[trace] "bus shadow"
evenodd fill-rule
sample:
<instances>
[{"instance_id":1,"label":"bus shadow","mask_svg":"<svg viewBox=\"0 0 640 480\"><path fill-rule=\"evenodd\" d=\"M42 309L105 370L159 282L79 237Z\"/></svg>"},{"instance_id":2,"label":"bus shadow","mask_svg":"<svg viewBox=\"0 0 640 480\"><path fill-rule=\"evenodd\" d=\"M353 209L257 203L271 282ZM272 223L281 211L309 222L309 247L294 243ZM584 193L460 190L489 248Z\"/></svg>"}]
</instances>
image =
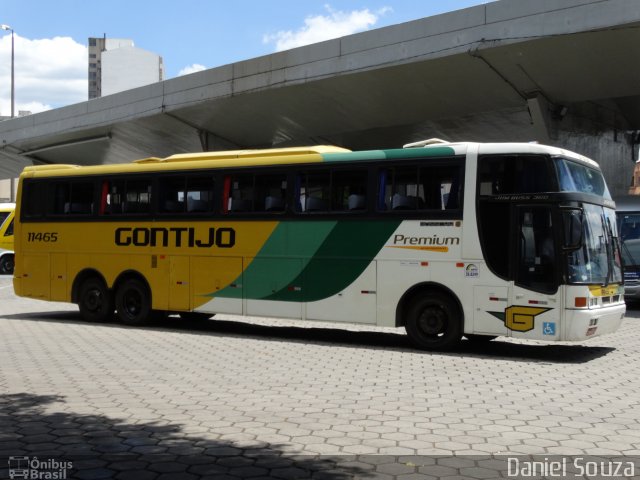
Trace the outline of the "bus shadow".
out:
<instances>
[{"instance_id":1,"label":"bus shadow","mask_svg":"<svg viewBox=\"0 0 640 480\"><path fill-rule=\"evenodd\" d=\"M201 478L209 475L218 478L243 478L243 474L265 478L323 478L334 480L375 477L375 464L368 465L363 462L353 462L351 457L307 454L303 456L285 444L269 443L258 440L237 442L217 438L215 424L198 430L199 434L187 431L194 425L195 417L190 419L191 425L166 421L160 413L153 419L138 421L133 417L118 418L102 414L98 406L89 413L84 405L83 412L76 412L63 395L41 395L29 393L0 393L0 422L5 425L16 425L15 432L6 433L0 432L1 457L9 458L9 463L0 463L0 478L137 478L164 478L163 471L170 478ZM137 410L153 411L152 403L158 399L144 397L141 402L134 405ZM42 463L15 464L21 460L35 461L39 458ZM91 405L91 399L86 398L87 405ZM16 466L20 474L16 475Z\"/></svg>"},{"instance_id":2,"label":"bus shadow","mask_svg":"<svg viewBox=\"0 0 640 480\"><path fill-rule=\"evenodd\" d=\"M361 348L381 349L399 351L411 351L417 354L451 356L462 355L482 358L530 362L573 364L585 363L605 356L616 349L609 347L582 345L513 343L507 340L498 339L484 343L472 342L465 339L455 348L446 352L433 352L416 349L411 343L406 335L398 333L348 330L340 328L262 325L238 320L217 319L205 320L184 320L173 317L155 320L142 326L129 326L114 322L90 324L82 320L79 312L67 311L57 312L35 312L6 315L2 318L88 325L112 328L150 330L189 334L231 336L238 338L257 338L267 341L280 341L285 340L302 343L331 344Z\"/></svg>"}]
</instances>

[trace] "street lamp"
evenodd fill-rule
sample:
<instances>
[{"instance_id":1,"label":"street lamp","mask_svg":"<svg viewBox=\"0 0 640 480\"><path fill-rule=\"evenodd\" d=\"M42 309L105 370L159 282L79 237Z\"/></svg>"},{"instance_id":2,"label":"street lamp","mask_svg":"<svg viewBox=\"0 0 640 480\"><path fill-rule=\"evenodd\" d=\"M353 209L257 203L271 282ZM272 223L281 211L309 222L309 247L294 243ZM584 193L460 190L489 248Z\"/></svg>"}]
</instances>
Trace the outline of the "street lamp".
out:
<instances>
[{"instance_id":1,"label":"street lamp","mask_svg":"<svg viewBox=\"0 0 640 480\"><path fill-rule=\"evenodd\" d=\"M11 31L11 118L15 118L15 92L14 69L14 31L9 25L4 24L0 25L0 29L8 31Z\"/></svg>"},{"instance_id":2,"label":"street lamp","mask_svg":"<svg viewBox=\"0 0 640 480\"><path fill-rule=\"evenodd\" d=\"M14 66L14 30L10 26L5 24L1 24L0 29L8 31L11 31L11 118L13 119L15 116L15 89ZM15 179L11 177L10 182L10 197L11 201L15 201Z\"/></svg>"}]
</instances>

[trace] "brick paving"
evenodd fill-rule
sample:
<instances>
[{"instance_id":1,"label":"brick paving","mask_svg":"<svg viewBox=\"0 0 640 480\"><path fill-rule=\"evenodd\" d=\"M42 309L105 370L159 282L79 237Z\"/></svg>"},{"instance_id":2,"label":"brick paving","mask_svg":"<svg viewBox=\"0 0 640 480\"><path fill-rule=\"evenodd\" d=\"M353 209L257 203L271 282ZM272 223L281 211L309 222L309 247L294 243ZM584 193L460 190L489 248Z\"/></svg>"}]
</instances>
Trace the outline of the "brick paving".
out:
<instances>
[{"instance_id":1,"label":"brick paving","mask_svg":"<svg viewBox=\"0 0 640 480\"><path fill-rule=\"evenodd\" d=\"M88 324L81 321L76 306L15 298L9 277L0 277L0 479L9 477L8 457L37 457L39 461L72 462L66 478L99 479L281 478L372 479L491 478L507 477L506 456L522 458L588 457L634 460L636 476L640 476L640 310L631 310L618 333L575 344L549 344L501 339L481 346L464 343L453 353L432 353L413 350L401 330L372 328L264 319L235 319L225 316L204 322L185 322L173 317L146 327L126 327L116 323Z\"/></svg>"}]
</instances>

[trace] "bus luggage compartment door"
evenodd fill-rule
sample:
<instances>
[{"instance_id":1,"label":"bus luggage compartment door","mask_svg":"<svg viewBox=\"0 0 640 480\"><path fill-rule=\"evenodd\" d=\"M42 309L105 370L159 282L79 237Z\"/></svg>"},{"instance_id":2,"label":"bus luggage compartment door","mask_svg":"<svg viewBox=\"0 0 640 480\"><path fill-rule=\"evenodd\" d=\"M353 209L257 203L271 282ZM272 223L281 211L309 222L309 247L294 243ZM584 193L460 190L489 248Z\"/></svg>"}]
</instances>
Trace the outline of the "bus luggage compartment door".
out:
<instances>
[{"instance_id":1,"label":"bus luggage compartment door","mask_svg":"<svg viewBox=\"0 0 640 480\"><path fill-rule=\"evenodd\" d=\"M298 319L302 318L302 303L305 293L301 271L302 273L303 260L298 258L254 258L245 272L245 283L246 315L281 317Z\"/></svg>"},{"instance_id":2,"label":"bus luggage compartment door","mask_svg":"<svg viewBox=\"0 0 640 480\"><path fill-rule=\"evenodd\" d=\"M51 295L50 299L53 301L70 301L70 292L67 286L67 273L66 269L67 261L67 257L66 253L53 253L50 258L51 260Z\"/></svg>"},{"instance_id":3,"label":"bus luggage compartment door","mask_svg":"<svg viewBox=\"0 0 640 480\"><path fill-rule=\"evenodd\" d=\"M175 310L182 311L191 309L190 300L190 279L189 256L172 256L168 258L170 271L169 276L169 310Z\"/></svg>"},{"instance_id":4,"label":"bus luggage compartment door","mask_svg":"<svg viewBox=\"0 0 640 480\"><path fill-rule=\"evenodd\" d=\"M22 256L22 263L23 267L20 274L22 282L21 295L32 298L37 298L46 300L50 300L50 259L48 254L26 254Z\"/></svg>"},{"instance_id":5,"label":"bus luggage compartment door","mask_svg":"<svg viewBox=\"0 0 640 480\"><path fill-rule=\"evenodd\" d=\"M243 259L239 257L213 257L195 256L190 259L192 310L214 313L243 314L243 301Z\"/></svg>"},{"instance_id":6,"label":"bus luggage compartment door","mask_svg":"<svg viewBox=\"0 0 640 480\"><path fill-rule=\"evenodd\" d=\"M377 318L376 306L377 296L376 262L372 261L354 281L343 289L323 299L306 303L306 319L322 320L369 324L376 324ZM341 276L336 272L358 271L360 262L342 260L327 260L325 263L327 270L335 274L335 278L328 277L320 280L332 286ZM336 263L331 269L332 262Z\"/></svg>"}]
</instances>

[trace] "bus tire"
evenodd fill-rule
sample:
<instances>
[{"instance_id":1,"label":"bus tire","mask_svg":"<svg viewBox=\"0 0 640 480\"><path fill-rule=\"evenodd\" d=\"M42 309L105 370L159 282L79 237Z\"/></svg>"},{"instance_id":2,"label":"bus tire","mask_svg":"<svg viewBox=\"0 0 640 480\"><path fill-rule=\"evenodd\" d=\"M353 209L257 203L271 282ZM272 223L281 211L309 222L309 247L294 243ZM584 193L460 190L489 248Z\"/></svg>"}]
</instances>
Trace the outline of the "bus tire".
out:
<instances>
[{"instance_id":1,"label":"bus tire","mask_svg":"<svg viewBox=\"0 0 640 480\"><path fill-rule=\"evenodd\" d=\"M114 312L113 296L105 284L101 279L94 277L89 277L82 282L78 295L78 306L83 319L89 322L103 322L112 320Z\"/></svg>"},{"instance_id":2,"label":"bus tire","mask_svg":"<svg viewBox=\"0 0 640 480\"><path fill-rule=\"evenodd\" d=\"M139 325L143 324L149 320L151 312L151 297L147 286L139 280L134 278L127 279L117 288L116 295L116 308L119 319L124 323L130 325Z\"/></svg>"},{"instance_id":3,"label":"bus tire","mask_svg":"<svg viewBox=\"0 0 640 480\"><path fill-rule=\"evenodd\" d=\"M448 295L438 292L428 292L415 297L408 308L405 326L408 335L413 344L419 348L429 350L446 350L452 348L461 340L462 334L460 311L455 301Z\"/></svg>"},{"instance_id":4,"label":"bus tire","mask_svg":"<svg viewBox=\"0 0 640 480\"><path fill-rule=\"evenodd\" d=\"M13 274L14 268L14 254L6 254L0 258L0 274L7 275Z\"/></svg>"}]
</instances>

